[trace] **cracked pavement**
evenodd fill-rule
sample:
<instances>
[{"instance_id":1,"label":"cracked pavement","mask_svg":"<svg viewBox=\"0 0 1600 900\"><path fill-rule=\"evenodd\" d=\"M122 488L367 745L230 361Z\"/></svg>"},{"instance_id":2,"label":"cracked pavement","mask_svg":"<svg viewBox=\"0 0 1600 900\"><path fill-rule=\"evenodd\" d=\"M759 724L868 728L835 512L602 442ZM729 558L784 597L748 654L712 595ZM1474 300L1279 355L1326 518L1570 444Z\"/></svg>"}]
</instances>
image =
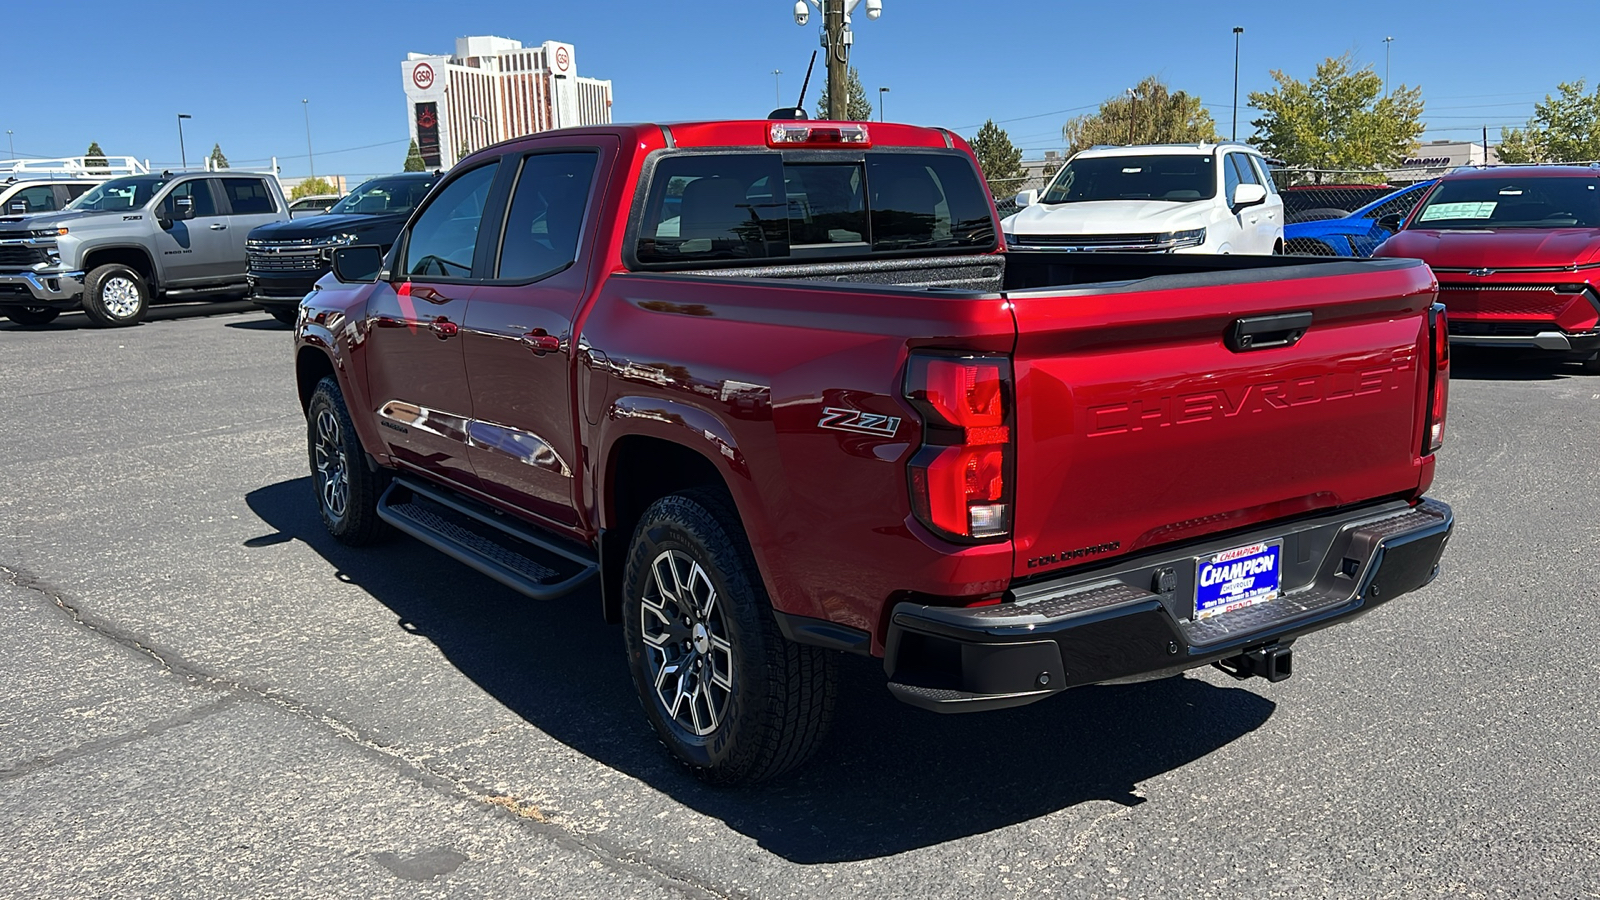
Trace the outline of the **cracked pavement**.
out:
<instances>
[{"instance_id":1,"label":"cracked pavement","mask_svg":"<svg viewBox=\"0 0 1600 900\"><path fill-rule=\"evenodd\" d=\"M89 330L78 315L36 332L0 325L0 427L7 459L0 507L0 845L1 897L387 896L670 897L1279 896L1600 896L1600 803L1595 702L1600 662L1568 648L1599 580L1600 381L1563 364L1460 358L1436 496L1455 505L1459 526L1438 583L1358 621L1302 639L1290 682L1236 682L1210 669L1166 682L1079 690L1033 707L977 716L936 717L894 703L870 661L846 660L839 719L823 753L799 775L758 790L709 790L679 772L657 746L631 692L617 630L601 622L592 592L542 604L527 600L406 538L369 550L344 549L323 535L312 501L286 332L258 313L172 314L128 331Z\"/></svg>"}]
</instances>

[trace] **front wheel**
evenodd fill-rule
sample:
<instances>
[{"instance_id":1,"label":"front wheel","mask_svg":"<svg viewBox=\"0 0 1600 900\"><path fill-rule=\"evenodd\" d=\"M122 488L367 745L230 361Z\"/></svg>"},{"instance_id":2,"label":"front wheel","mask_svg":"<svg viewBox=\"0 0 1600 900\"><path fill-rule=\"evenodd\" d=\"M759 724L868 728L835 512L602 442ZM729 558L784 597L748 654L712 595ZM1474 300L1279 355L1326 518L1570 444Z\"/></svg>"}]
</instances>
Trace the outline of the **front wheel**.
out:
<instances>
[{"instance_id":1,"label":"front wheel","mask_svg":"<svg viewBox=\"0 0 1600 900\"><path fill-rule=\"evenodd\" d=\"M716 491L696 490L661 498L647 510L634 534L625 572L624 635L631 673L647 717L670 752L700 779L725 786L765 781L801 765L820 747L833 715L837 661L831 652L790 642L780 633L742 528L727 498Z\"/></svg>"},{"instance_id":2,"label":"front wheel","mask_svg":"<svg viewBox=\"0 0 1600 900\"><path fill-rule=\"evenodd\" d=\"M149 307L150 290L143 277L129 267L119 264L108 264L94 268L86 277L82 308L91 323L103 327L119 327L135 325L144 319Z\"/></svg>"},{"instance_id":3,"label":"front wheel","mask_svg":"<svg viewBox=\"0 0 1600 900\"><path fill-rule=\"evenodd\" d=\"M375 472L365 464L365 456L336 379L330 376L319 381L307 409L307 443L312 480L324 524L331 535L344 544L358 546L374 543L388 535L388 527L377 514L378 501L388 483L387 473Z\"/></svg>"},{"instance_id":4,"label":"front wheel","mask_svg":"<svg viewBox=\"0 0 1600 900\"><path fill-rule=\"evenodd\" d=\"M5 316L13 322L21 326L36 327L46 325L54 321L60 314L60 310L48 307L10 307L5 309Z\"/></svg>"}]
</instances>

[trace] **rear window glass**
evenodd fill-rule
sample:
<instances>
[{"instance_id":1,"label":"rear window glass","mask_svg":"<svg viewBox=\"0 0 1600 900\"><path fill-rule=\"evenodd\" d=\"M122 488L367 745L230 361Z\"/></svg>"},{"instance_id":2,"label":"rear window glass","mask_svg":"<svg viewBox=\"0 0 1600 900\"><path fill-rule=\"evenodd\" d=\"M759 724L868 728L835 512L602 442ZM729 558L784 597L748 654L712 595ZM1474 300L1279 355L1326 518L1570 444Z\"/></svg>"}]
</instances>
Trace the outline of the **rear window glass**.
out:
<instances>
[{"instance_id":1,"label":"rear window glass","mask_svg":"<svg viewBox=\"0 0 1600 900\"><path fill-rule=\"evenodd\" d=\"M866 153L863 161L785 161L778 153L669 156L657 164L636 248L636 259L645 264L820 258L920 249L988 249L994 245L994 229L987 200L973 166L961 156L927 153Z\"/></svg>"}]
</instances>

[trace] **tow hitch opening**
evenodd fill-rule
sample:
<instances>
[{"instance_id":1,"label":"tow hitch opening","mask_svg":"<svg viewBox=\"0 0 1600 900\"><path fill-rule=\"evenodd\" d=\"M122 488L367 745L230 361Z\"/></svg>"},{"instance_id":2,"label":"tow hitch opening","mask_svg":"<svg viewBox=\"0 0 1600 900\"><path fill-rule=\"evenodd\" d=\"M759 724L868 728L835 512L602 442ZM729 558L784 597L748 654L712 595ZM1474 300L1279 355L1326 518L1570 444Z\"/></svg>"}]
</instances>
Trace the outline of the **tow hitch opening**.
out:
<instances>
[{"instance_id":1,"label":"tow hitch opening","mask_svg":"<svg viewBox=\"0 0 1600 900\"><path fill-rule=\"evenodd\" d=\"M1275 643L1244 652L1240 655L1212 662L1214 667L1237 679L1244 680L1254 677L1262 677L1274 683L1286 680L1292 675L1292 648L1290 644Z\"/></svg>"}]
</instances>

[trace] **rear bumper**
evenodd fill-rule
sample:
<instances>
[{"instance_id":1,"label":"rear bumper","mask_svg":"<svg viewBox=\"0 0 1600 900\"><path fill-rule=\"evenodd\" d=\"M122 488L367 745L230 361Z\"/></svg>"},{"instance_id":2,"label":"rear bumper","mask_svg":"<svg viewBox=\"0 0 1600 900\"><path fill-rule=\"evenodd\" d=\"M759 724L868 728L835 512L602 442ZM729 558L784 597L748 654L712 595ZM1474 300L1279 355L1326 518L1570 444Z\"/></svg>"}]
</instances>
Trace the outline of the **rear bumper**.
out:
<instances>
[{"instance_id":1,"label":"rear bumper","mask_svg":"<svg viewBox=\"0 0 1600 900\"><path fill-rule=\"evenodd\" d=\"M1352 618L1432 581L1454 524L1449 506L1427 499L1415 507L1393 502L1161 551L1095 571L1017 587L1000 606L957 608L901 603L892 610L884 663L894 695L909 704L941 712L966 712L1023 705L1076 686L1122 680L1142 680L1284 646L1300 636ZM1284 541L1284 594L1277 599L1210 618L1191 620L1195 559L1238 546L1269 540Z\"/></svg>"},{"instance_id":2,"label":"rear bumper","mask_svg":"<svg viewBox=\"0 0 1600 900\"><path fill-rule=\"evenodd\" d=\"M1545 350L1559 352L1588 352L1600 349L1600 332L1569 333L1558 330L1541 329L1530 334L1465 334L1451 333L1450 340L1451 345Z\"/></svg>"},{"instance_id":3,"label":"rear bumper","mask_svg":"<svg viewBox=\"0 0 1600 900\"><path fill-rule=\"evenodd\" d=\"M82 295L84 272L40 273L0 273L0 305L61 306L75 304Z\"/></svg>"}]
</instances>

